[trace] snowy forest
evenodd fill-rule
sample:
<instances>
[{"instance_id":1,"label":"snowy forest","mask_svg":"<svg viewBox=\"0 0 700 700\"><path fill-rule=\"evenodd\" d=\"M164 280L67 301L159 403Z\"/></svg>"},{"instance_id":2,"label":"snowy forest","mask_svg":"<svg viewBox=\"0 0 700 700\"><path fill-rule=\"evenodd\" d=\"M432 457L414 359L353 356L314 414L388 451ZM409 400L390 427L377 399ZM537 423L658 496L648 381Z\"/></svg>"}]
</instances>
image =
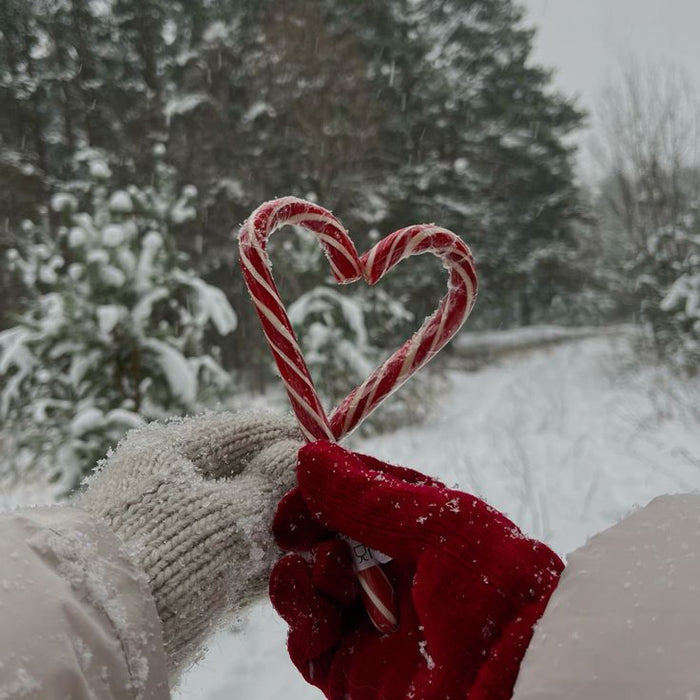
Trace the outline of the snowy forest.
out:
<instances>
[{"instance_id":1,"label":"snowy forest","mask_svg":"<svg viewBox=\"0 0 700 700\"><path fill-rule=\"evenodd\" d=\"M244 391L260 392L275 381L263 338L238 271L235 234L242 221L261 201L290 193L319 203L340 215L361 251L381 235L408 224L433 221L462 235L477 257L481 294L469 330L504 329L547 323L571 325L631 322L643 325L647 348L680 371L694 372L700 359L700 234L696 112L673 70L654 76L630 68L609 96L601 149L605 169L600 187L583 186L575 172L575 137L588 115L552 87L551 72L530 60L533 32L512 0L456 2L401 0L386 2L163 2L159 0L3 0L0 18L0 377L0 417L13 436L15 461L28 464L48 455L71 486L127 428L158 417L195 410ZM402 267L377 289L332 289L316 243L301 233L272 247L284 271L279 282L323 393L329 401L341 397L431 310L444 285L439 270L423 260Z\"/></svg>"},{"instance_id":2,"label":"snowy forest","mask_svg":"<svg viewBox=\"0 0 700 700\"><path fill-rule=\"evenodd\" d=\"M0 0L0 507L66 498L129 430L153 421L215 409L289 408L239 266L236 232L249 214L266 200L291 194L328 208L345 224L360 252L397 228L431 221L461 236L475 254L480 296L464 330L433 367L408 383L352 438L365 452L431 472L504 508L526 530L564 554L631 507L660 493L700 489L700 98L681 66L634 59L615 64L597 106L584 105L556 87L556 69L534 60L537 23L516 0ZM299 228L273 236L270 247L278 284L323 402L334 406L421 325L445 291L444 269L427 255L401 265L377 286L336 286L315 236ZM274 678L252 680L270 657L284 655L283 630L266 608L257 608L251 624L224 630L211 669L186 677L180 698L278 697L284 684L294 698L311 697L289 667ZM595 160L595 176L581 173L582 148ZM241 655L234 682L226 673L232 653ZM581 135L595 125L590 147Z\"/></svg>"}]
</instances>

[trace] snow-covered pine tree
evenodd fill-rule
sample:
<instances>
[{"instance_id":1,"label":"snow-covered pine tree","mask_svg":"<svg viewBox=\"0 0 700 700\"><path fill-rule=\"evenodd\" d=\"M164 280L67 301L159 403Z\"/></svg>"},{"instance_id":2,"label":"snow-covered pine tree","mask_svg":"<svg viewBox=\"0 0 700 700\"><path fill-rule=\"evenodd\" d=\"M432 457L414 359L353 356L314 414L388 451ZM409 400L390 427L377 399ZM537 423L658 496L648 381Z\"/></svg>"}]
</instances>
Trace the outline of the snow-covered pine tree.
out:
<instances>
[{"instance_id":1,"label":"snow-covered pine tree","mask_svg":"<svg viewBox=\"0 0 700 700\"><path fill-rule=\"evenodd\" d=\"M236 328L237 317L222 291L204 282L190 269L187 258L175 247L172 232L196 215L193 203L197 192L190 186L176 192L174 172L160 158L163 149L156 149L157 170L153 186L110 190L110 166L94 150L78 156L87 178L53 195L50 202L51 218L60 222L57 231L50 232L48 210L40 223L24 222L21 247L10 251L10 264L29 294L14 326L0 333L0 414L16 444L16 468L38 466L65 491L75 486L84 472L129 428L152 419L198 410L225 396L232 382L217 360L218 349L208 347L204 337L212 326L223 336Z\"/></svg>"},{"instance_id":2,"label":"snow-covered pine tree","mask_svg":"<svg viewBox=\"0 0 700 700\"><path fill-rule=\"evenodd\" d=\"M360 299L344 294L329 286L318 286L298 298L289 308L290 319L300 340L305 358L320 394L326 405L336 405L356 385L366 378L374 368L375 348L371 346L368 335L364 309Z\"/></svg>"},{"instance_id":3,"label":"snow-covered pine tree","mask_svg":"<svg viewBox=\"0 0 700 700\"><path fill-rule=\"evenodd\" d=\"M423 43L428 71L417 72L409 109L416 109L421 119L412 123L406 139L415 156L403 168L415 220L435 221L464 235L475 251L479 267L481 301L470 324L527 325L549 318L552 298L565 293L578 246L574 224L581 214L573 174L573 149L566 137L581 124L582 116L573 103L551 88L551 74L532 61L533 30L526 27L523 8L512 0L473 0L469 2L415 0L406 15Z\"/></svg>"},{"instance_id":4,"label":"snow-covered pine tree","mask_svg":"<svg viewBox=\"0 0 700 700\"><path fill-rule=\"evenodd\" d=\"M300 296L289 308L289 317L299 338L304 356L324 405L329 409L336 406L402 343L395 329L412 316L401 303L392 298L382 289L366 287L361 284L352 293L325 285L318 286ZM432 383L423 375L416 375L396 394L380 407L360 429L365 435L400 426L424 417L429 409L435 377L431 375ZM380 329L393 338L395 346L389 350L378 346L378 334L372 329Z\"/></svg>"},{"instance_id":5,"label":"snow-covered pine tree","mask_svg":"<svg viewBox=\"0 0 700 700\"><path fill-rule=\"evenodd\" d=\"M674 226L666 226L648 236L647 252L638 268L637 289L640 299L640 316L650 332L656 352L679 368L696 374L700 369L700 219L696 216L686 215L682 222Z\"/></svg>"}]
</instances>

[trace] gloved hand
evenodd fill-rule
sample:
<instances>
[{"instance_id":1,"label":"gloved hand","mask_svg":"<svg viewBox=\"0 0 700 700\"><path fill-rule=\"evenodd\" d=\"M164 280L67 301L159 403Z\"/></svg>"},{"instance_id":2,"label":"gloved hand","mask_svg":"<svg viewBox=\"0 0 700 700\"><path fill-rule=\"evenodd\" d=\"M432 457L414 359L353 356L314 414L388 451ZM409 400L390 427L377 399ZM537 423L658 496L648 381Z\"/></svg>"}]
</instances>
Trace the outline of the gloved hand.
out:
<instances>
[{"instance_id":1,"label":"gloved hand","mask_svg":"<svg viewBox=\"0 0 700 700\"><path fill-rule=\"evenodd\" d=\"M224 614L235 611L265 591L269 570L279 554L269 529L278 500L295 482L294 466L301 437L293 420L266 415L220 413L156 424L129 433L89 481L78 505L104 519L124 544L132 559L147 577L162 624L168 668L171 678L200 652L203 642Z\"/></svg>"},{"instance_id":2,"label":"gloved hand","mask_svg":"<svg viewBox=\"0 0 700 700\"><path fill-rule=\"evenodd\" d=\"M274 607L290 626L288 645L290 656L307 681L321 689L330 700L497 700L510 698L521 660L532 634L563 569L562 561L545 545L525 537L511 521L478 498L452 489L422 474L345 450L334 443L316 442L300 449L297 470L299 487L288 494L277 509L274 528L277 541L286 550L310 551L310 557L288 554L276 564L270 580L270 594ZM399 608L399 629L382 637L371 624L359 600L347 547L334 533L341 533L394 558L383 568L396 589Z\"/></svg>"}]
</instances>

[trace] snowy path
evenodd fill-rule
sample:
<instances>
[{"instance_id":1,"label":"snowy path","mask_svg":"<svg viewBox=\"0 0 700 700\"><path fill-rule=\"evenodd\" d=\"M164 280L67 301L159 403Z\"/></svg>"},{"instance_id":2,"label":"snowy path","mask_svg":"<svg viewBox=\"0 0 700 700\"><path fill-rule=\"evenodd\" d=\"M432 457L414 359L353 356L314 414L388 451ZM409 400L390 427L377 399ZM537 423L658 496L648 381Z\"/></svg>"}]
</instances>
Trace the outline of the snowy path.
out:
<instances>
[{"instance_id":1,"label":"snowy path","mask_svg":"<svg viewBox=\"0 0 700 700\"><path fill-rule=\"evenodd\" d=\"M474 373L453 372L451 390L436 407L433 417L421 425L363 441L358 449L395 462L417 468L483 497L507 513L528 533L546 541L563 555L583 543L588 536L615 522L635 505L642 505L661 493L700 489L700 383L673 380L661 369L634 367L624 338L592 338L520 355ZM285 628L267 605L260 605L237 629L218 635L205 659L184 678L176 700L278 699L296 700L322 697L298 678L284 651Z\"/></svg>"}]
</instances>

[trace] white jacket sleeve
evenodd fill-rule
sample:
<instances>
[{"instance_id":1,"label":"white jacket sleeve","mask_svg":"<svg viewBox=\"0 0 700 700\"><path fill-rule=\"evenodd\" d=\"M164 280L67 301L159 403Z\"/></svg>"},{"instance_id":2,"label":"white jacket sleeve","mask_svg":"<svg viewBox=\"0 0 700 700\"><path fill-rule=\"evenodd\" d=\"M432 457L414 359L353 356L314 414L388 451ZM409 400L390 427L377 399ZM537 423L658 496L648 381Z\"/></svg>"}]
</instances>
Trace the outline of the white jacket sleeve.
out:
<instances>
[{"instance_id":1,"label":"white jacket sleeve","mask_svg":"<svg viewBox=\"0 0 700 700\"><path fill-rule=\"evenodd\" d=\"M513 696L513 700L625 700L700 699L700 494L659 497L592 539L569 557L568 564L539 624L523 661Z\"/></svg>"},{"instance_id":2,"label":"white jacket sleeve","mask_svg":"<svg viewBox=\"0 0 700 700\"><path fill-rule=\"evenodd\" d=\"M30 509L0 514L0 699L40 698L46 700L70 698L74 700L165 700L170 697L159 618L146 582L124 553L116 536L96 518L78 509L66 507Z\"/></svg>"}]
</instances>

